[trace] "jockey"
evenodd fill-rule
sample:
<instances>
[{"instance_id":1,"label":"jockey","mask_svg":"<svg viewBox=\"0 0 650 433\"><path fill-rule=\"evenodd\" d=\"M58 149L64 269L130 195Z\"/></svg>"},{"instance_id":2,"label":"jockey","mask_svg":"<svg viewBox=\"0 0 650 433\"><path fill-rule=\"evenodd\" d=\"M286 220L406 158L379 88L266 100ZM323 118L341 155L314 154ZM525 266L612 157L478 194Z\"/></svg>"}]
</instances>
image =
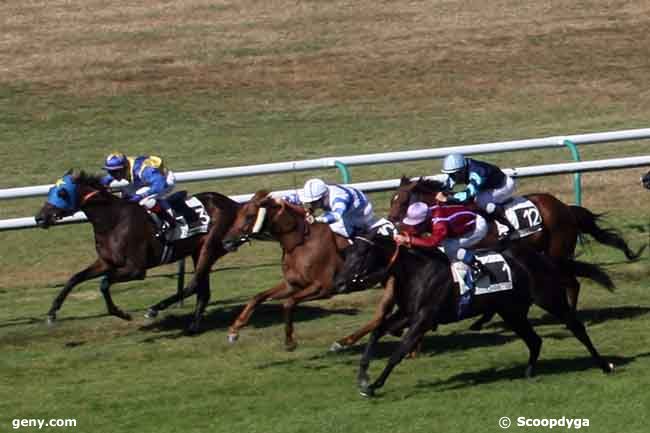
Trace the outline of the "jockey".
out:
<instances>
[{"instance_id":1,"label":"jockey","mask_svg":"<svg viewBox=\"0 0 650 433\"><path fill-rule=\"evenodd\" d=\"M451 204L456 203L464 203L475 199L476 204L499 222L508 227L509 233L513 233L515 229L505 215L503 204L511 198L515 191L516 185L514 179L506 174L497 166L465 157L458 152L447 156L443 162L442 173L449 175L453 183L462 183L467 185L465 190L446 197L446 201ZM445 197L441 194L438 198L444 201Z\"/></svg>"},{"instance_id":2,"label":"jockey","mask_svg":"<svg viewBox=\"0 0 650 433\"><path fill-rule=\"evenodd\" d=\"M283 199L294 205L300 205L311 210L321 209L325 212L319 216L315 217L309 212L306 218L307 222L311 224L317 222L329 224L332 231L348 239L355 235L359 231L369 230L376 221L371 204L363 192L351 187L339 185L328 185L322 179L315 178L307 181L299 193L283 197Z\"/></svg>"},{"instance_id":3,"label":"jockey","mask_svg":"<svg viewBox=\"0 0 650 433\"><path fill-rule=\"evenodd\" d=\"M463 205L452 205L444 203L430 207L425 202L415 202L408 207L406 217L402 220L403 232L394 236L396 244L427 249L432 249L442 245L445 253L451 261L459 260L470 267L474 281L478 281L482 275L488 275L491 279L491 274L468 248L477 244L488 234L488 225L484 218ZM424 237L425 232L432 235Z\"/></svg>"},{"instance_id":4,"label":"jockey","mask_svg":"<svg viewBox=\"0 0 650 433\"><path fill-rule=\"evenodd\" d=\"M102 184L108 185L113 181L127 180L131 184L123 190L123 197L132 202L136 202L158 216L160 220L169 223L166 227L162 224L156 236L161 237L168 230L176 226L176 222L168 202L164 197L173 190L175 183L175 177L173 173L165 168L163 160L156 156L139 156L135 158L131 158L119 152L113 152L106 157L104 168L108 173L101 180Z\"/></svg>"}]
</instances>

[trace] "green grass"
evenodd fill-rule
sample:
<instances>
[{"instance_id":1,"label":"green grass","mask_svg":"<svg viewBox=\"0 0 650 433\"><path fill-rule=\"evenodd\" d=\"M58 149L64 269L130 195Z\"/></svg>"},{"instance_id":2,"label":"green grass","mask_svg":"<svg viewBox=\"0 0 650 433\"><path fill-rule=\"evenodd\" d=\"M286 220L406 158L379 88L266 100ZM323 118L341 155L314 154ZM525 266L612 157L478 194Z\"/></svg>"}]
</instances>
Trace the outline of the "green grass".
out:
<instances>
[{"instance_id":1,"label":"green grass","mask_svg":"<svg viewBox=\"0 0 650 433\"><path fill-rule=\"evenodd\" d=\"M348 2L226 1L210 6L199 0L148 2L145 8L122 0L109 3L56 1L30 4L11 0L0 4L6 35L0 51L0 188L52 183L71 166L97 172L106 153L118 148L130 154L161 154L175 172L332 156L403 150L644 127L649 117L647 5L622 2L525 2L506 0L489 9L484 2ZM581 315L596 346L619 367L609 378L592 367L586 351L565 329L534 308L532 316L544 341L537 380L521 380L527 356L524 345L498 322L479 334L466 331L467 321L427 335L421 357L401 363L376 400L359 398L354 381L361 345L347 354L327 355L329 344L367 321L380 294L375 290L302 305L296 311L297 351L284 352L281 312L277 303L260 309L235 346L226 343L226 330L247 299L280 278L280 250L274 243L257 243L219 261L212 275L212 300L201 336L179 336L195 300L148 323L142 318L145 308L176 290L173 265L152 270L147 280L114 286L114 301L134 315L133 323L106 316L96 280L82 284L69 296L55 328L44 325L45 313L66 279L95 258L92 234L87 224L0 233L0 431L10 431L12 418L77 418L79 432L137 431L358 432L501 431L496 422L503 416L589 418L592 432L646 432L650 307L648 255L635 264L624 264L619 253L591 245L580 259L606 263L619 288L614 294L585 283L581 298ZM637 247L649 242L646 192L637 184L641 169L583 175L584 205L596 212L609 212L608 221ZM190 191L251 192L259 188L282 189L299 186L311 175L339 181L336 170L184 184ZM352 168L353 182L436 172L439 160ZM520 166L571 160L567 148L487 155L485 159L507 166ZM584 160L648 154L650 143L642 141L580 147ZM520 192L547 191L570 203L574 197L570 176L522 180ZM1 202L0 219L33 215L43 203L40 198ZM370 371L376 378L398 340L387 336ZM390 192L371 195L379 215L385 213Z\"/></svg>"}]
</instances>

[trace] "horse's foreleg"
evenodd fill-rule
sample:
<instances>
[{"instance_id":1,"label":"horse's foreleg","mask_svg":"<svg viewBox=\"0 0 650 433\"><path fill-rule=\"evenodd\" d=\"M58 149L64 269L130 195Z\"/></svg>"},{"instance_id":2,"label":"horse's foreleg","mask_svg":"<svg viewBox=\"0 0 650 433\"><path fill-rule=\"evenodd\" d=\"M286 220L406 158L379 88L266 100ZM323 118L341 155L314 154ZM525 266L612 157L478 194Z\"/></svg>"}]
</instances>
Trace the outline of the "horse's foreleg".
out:
<instances>
[{"instance_id":1,"label":"horse's foreleg","mask_svg":"<svg viewBox=\"0 0 650 433\"><path fill-rule=\"evenodd\" d=\"M402 360L404 357L414 350L428 329L432 327L434 314L429 307L420 310L414 323L410 327L402 339L398 348L391 356L386 366L376 381L367 388L368 396L372 396L374 390L378 389L384 386L385 382L392 371Z\"/></svg>"},{"instance_id":2,"label":"horse's foreleg","mask_svg":"<svg viewBox=\"0 0 650 433\"><path fill-rule=\"evenodd\" d=\"M94 263L82 271L74 275L68 280L63 288L54 300L48 314L48 323L52 324L56 319L56 313L60 308L73 287L84 281L97 277L105 273L108 269L108 265L100 259L97 259Z\"/></svg>"},{"instance_id":3,"label":"horse's foreleg","mask_svg":"<svg viewBox=\"0 0 650 433\"><path fill-rule=\"evenodd\" d=\"M395 304L394 295L394 278L391 277L387 283L380 301L375 310L372 320L370 321L361 328L353 333L337 341L330 346L330 351L338 351L343 350L354 344L361 338L378 327L382 321L393 308Z\"/></svg>"},{"instance_id":4,"label":"horse's foreleg","mask_svg":"<svg viewBox=\"0 0 650 433\"><path fill-rule=\"evenodd\" d=\"M188 333L193 334L198 333L200 328L200 322L201 320L210 298L210 286L209 275L207 275L201 279L196 291L197 295L197 299L192 321L188 329Z\"/></svg>"},{"instance_id":5,"label":"horse's foreleg","mask_svg":"<svg viewBox=\"0 0 650 433\"><path fill-rule=\"evenodd\" d=\"M113 283L143 279L145 278L146 270L133 267L125 267L116 269L107 274L101 281L100 286L100 290L104 298L108 313L125 320L132 320L131 315L123 311L118 307L115 304L110 293L110 287Z\"/></svg>"},{"instance_id":6,"label":"horse's foreleg","mask_svg":"<svg viewBox=\"0 0 650 433\"><path fill-rule=\"evenodd\" d=\"M277 299L283 299L290 295L293 290L284 279L281 282L271 288L256 295L248 302L244 309L229 328L228 341L234 343L237 339L239 334L239 330L247 324L256 306L270 298Z\"/></svg>"},{"instance_id":7,"label":"horse's foreleg","mask_svg":"<svg viewBox=\"0 0 650 433\"><path fill-rule=\"evenodd\" d=\"M283 305L283 313L285 325L285 349L289 351L293 350L298 346L294 338L293 317L293 309L297 303L324 298L331 294L331 289L325 289L320 282L313 282L312 284L294 294L285 301Z\"/></svg>"}]
</instances>

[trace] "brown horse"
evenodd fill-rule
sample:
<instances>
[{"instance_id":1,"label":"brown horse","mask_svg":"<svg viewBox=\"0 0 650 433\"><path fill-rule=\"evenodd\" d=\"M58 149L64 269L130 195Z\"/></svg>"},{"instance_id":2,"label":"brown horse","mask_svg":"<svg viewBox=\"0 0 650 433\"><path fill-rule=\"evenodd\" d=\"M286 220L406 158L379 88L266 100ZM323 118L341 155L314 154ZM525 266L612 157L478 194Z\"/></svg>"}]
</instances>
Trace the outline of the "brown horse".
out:
<instances>
[{"instance_id":1,"label":"brown horse","mask_svg":"<svg viewBox=\"0 0 650 433\"><path fill-rule=\"evenodd\" d=\"M579 236L583 234L590 235L599 242L618 249L623 252L628 260L636 260L644 250L645 244L636 253L631 251L626 242L616 230L600 228L598 222L601 216L593 213L584 207L567 205L550 194L542 193L523 195L538 208L543 224L542 230L517 241L551 257L566 258L573 257ZM431 205L436 204L436 196L439 192L444 191L444 185L440 182L423 178L413 181L406 177L402 177L400 186L391 201L388 219L394 222L400 221L405 214L409 204L415 201L421 201ZM577 306L580 285L568 287L568 302L574 310ZM496 244L498 239L494 223L492 221L490 232L486 238L478 248ZM471 327L480 329L479 322ZM478 212L483 213L473 203Z\"/></svg>"},{"instance_id":2,"label":"brown horse","mask_svg":"<svg viewBox=\"0 0 650 433\"><path fill-rule=\"evenodd\" d=\"M200 320L210 298L209 273L211 267L218 258L227 253L220 240L231 224L240 205L226 196L213 192L200 193L195 196L202 203L210 218L208 232L168 244L162 242L155 237L155 228L150 217L142 206L117 197L101 184L98 177L68 172L50 191L47 201L35 218L40 227L46 228L59 219L80 210L85 213L94 230L97 259L88 267L72 276L55 299L48 313L48 322L53 323L60 308L73 287L86 280L103 276L100 287L109 314L128 320L132 318L113 303L109 289L112 283L144 279L147 269L160 265L164 255L164 262L169 263L191 255L195 266L195 275L183 291L167 298L149 309L148 316L153 317L161 310L193 293L197 293L197 303L188 332L198 332Z\"/></svg>"},{"instance_id":3,"label":"brown horse","mask_svg":"<svg viewBox=\"0 0 650 433\"><path fill-rule=\"evenodd\" d=\"M240 208L233 224L224 238L224 243L228 246L254 234L259 231L265 232L280 243L283 251L282 261L283 279L273 287L258 294L251 299L229 329L228 339L231 343L237 340L240 329L247 324L256 306L268 299L284 299L283 310L285 325L285 348L292 351L297 345L294 337L292 316L295 305L301 302L329 298L334 294L333 278L343 263L340 251L349 244L346 239L333 233L327 224L316 223L310 225L305 220L305 211L301 208L268 196L267 191L258 191L251 200Z\"/></svg>"}]
</instances>

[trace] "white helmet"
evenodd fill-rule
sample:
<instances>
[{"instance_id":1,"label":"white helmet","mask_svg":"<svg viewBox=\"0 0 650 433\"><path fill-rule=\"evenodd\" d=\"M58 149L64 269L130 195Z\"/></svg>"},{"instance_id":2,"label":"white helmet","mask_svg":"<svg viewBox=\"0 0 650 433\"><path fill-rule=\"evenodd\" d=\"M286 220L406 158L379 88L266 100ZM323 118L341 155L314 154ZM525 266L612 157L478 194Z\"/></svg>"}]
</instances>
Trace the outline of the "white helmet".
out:
<instances>
[{"instance_id":1,"label":"white helmet","mask_svg":"<svg viewBox=\"0 0 650 433\"><path fill-rule=\"evenodd\" d=\"M328 187L323 180L316 178L308 180L305 184L300 196L300 200L304 203L311 203L316 201L320 199L325 196L328 191Z\"/></svg>"}]
</instances>

